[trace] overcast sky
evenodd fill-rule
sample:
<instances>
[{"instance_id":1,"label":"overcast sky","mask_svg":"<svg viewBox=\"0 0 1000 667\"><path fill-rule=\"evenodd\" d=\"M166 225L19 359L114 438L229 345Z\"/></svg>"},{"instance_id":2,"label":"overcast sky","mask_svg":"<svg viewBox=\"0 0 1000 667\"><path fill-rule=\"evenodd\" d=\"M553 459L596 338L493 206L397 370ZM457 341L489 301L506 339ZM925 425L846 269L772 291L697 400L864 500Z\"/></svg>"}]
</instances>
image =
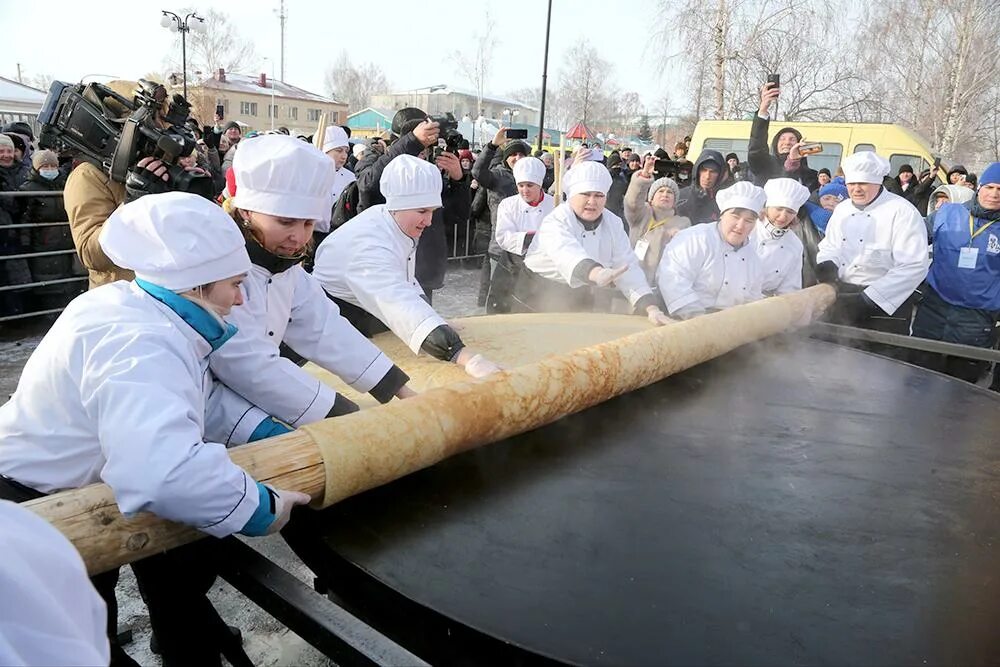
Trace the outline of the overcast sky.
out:
<instances>
[{"instance_id":1,"label":"overcast sky","mask_svg":"<svg viewBox=\"0 0 1000 667\"><path fill-rule=\"evenodd\" d=\"M540 86L544 46L546 0L467 0L463 2L404 2L400 0L353 1L286 0L286 79L292 84L325 95L324 72L344 48L355 61L372 61L381 66L395 89L402 90L439 84L471 88L449 57L453 51L474 49L472 36L489 8L498 25L498 43L488 92L501 95L519 87ZM40 73L64 80L75 80L92 73L132 79L162 68L174 46L174 34L159 25L160 8L178 12L187 5L178 0L173 4L95 0L51 0L35 2L0 0L0 23L6 27L0 75L15 79L19 62L26 80ZM578 41L588 41L613 65L618 88L638 92L651 111L662 92L675 86L680 74L673 72L674 81L662 78L655 59L642 54L654 16L655 0L554 0L548 81L554 86L565 54ZM279 58L278 0L199 0L188 5L197 10L215 9L227 13L242 35L253 42L259 55ZM675 94L675 104L684 102Z\"/></svg>"}]
</instances>

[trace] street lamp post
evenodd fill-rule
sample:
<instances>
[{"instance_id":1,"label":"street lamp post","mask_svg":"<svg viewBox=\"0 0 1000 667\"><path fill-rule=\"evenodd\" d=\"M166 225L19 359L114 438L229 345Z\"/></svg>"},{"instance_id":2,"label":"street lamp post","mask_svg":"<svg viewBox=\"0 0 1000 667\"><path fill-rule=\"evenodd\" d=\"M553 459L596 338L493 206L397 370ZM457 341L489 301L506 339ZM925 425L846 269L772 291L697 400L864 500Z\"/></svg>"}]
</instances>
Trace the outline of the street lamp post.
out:
<instances>
[{"instance_id":1,"label":"street lamp post","mask_svg":"<svg viewBox=\"0 0 1000 667\"><path fill-rule=\"evenodd\" d=\"M161 26L169 29L174 32L180 32L182 41L182 67L183 95L187 100L186 59L186 36L188 32L193 31L200 34L206 30L204 19L200 17L194 12L187 14L183 19L175 13L165 10L161 10L162 14L160 22ZM194 18L194 22L190 21Z\"/></svg>"}]
</instances>

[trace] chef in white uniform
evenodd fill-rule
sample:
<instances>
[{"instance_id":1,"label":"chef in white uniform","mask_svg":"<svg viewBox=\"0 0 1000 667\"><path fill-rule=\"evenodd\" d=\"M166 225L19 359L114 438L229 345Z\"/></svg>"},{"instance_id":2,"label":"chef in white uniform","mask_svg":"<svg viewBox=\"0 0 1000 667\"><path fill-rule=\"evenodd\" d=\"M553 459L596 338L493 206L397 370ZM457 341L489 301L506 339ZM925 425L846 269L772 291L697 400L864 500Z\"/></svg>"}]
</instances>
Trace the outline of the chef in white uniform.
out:
<instances>
[{"instance_id":1,"label":"chef in white uniform","mask_svg":"<svg viewBox=\"0 0 1000 667\"><path fill-rule=\"evenodd\" d=\"M554 209L543 221L525 256L525 270L519 275L514 295L514 308L523 312L549 312L593 310L595 302L594 288L614 285L623 295L634 312L645 315L657 326L671 322L658 306L630 244L621 219L605 208L607 193L612 183L611 175L603 164L589 160L576 163L566 174L562 182L569 200Z\"/></svg>"},{"instance_id":2,"label":"chef in white uniform","mask_svg":"<svg viewBox=\"0 0 1000 667\"><path fill-rule=\"evenodd\" d=\"M336 202L345 188L351 183L357 180L355 174L346 167L350 151L349 137L342 127L334 125L326 128L322 147L322 151L333 161L335 168L335 176L331 190L332 202ZM330 219L315 221L314 234L323 235L316 239L318 245L330 230Z\"/></svg>"},{"instance_id":3,"label":"chef in white uniform","mask_svg":"<svg viewBox=\"0 0 1000 667\"><path fill-rule=\"evenodd\" d=\"M459 364L472 376L481 377L500 370L494 363L466 347L457 333L427 302L415 277L415 260L417 244L424 229L430 225L433 211L441 206L441 173L434 164L410 155L401 155L390 161L382 173L379 186L387 203L368 208L329 235L317 250L313 276L340 307L344 315L365 335L370 336L389 329L416 354L422 350L436 358Z\"/></svg>"},{"instance_id":4,"label":"chef in white uniform","mask_svg":"<svg viewBox=\"0 0 1000 667\"><path fill-rule=\"evenodd\" d=\"M715 310L719 310L746 303L762 298L762 266L755 247L749 239L767 199L764 190L747 181L741 181L716 193L716 201L721 212L719 221L697 225L680 231L666 248L657 271L657 284L670 315L687 319Z\"/></svg>"},{"instance_id":5,"label":"chef in white uniform","mask_svg":"<svg viewBox=\"0 0 1000 667\"><path fill-rule=\"evenodd\" d=\"M320 284L302 268L315 221L330 219L334 165L321 151L303 141L283 135L268 135L247 142L239 151L233 166L236 184L232 213L243 228L252 266L243 286L243 304L234 308L229 318L240 330L223 350L211 357L211 369L219 380L258 407L291 427L295 427L357 410L357 406L278 353L282 341L296 353L336 375L355 390L369 393L381 402L413 394L406 385L409 378L342 316L336 305L327 298ZM228 423L231 443L248 442L251 425L244 419ZM213 431L221 430L219 414L209 411Z\"/></svg>"},{"instance_id":6,"label":"chef in white uniform","mask_svg":"<svg viewBox=\"0 0 1000 667\"><path fill-rule=\"evenodd\" d=\"M513 173L519 193L503 199L497 207L496 240L500 247L513 255L524 256L530 243L544 218L554 210L555 199L542 191L542 184L547 169L540 159L533 157L521 158L514 166Z\"/></svg>"},{"instance_id":7,"label":"chef in white uniform","mask_svg":"<svg viewBox=\"0 0 1000 667\"><path fill-rule=\"evenodd\" d=\"M234 534L261 535L278 530L288 518L292 505L309 502L305 494L271 489L256 481L231 461L223 444L204 441L204 417L212 380L208 370L209 358L234 336L235 328L222 319L241 298L239 285L251 267L243 236L218 206L196 195L177 192L145 196L116 210L102 228L99 243L111 261L136 273L134 282L117 281L76 297L66 308L28 359L13 397L0 408L0 497L18 502L99 482L108 483L123 515L146 511L194 527L216 538ZM215 542L206 540L136 562L133 567L164 657L194 665L215 662L229 633L205 596L214 578L207 555ZM109 607L108 630L112 645L112 665L123 654L115 639L117 619L114 591L116 570L95 576L92 580Z\"/></svg>"},{"instance_id":8,"label":"chef in white uniform","mask_svg":"<svg viewBox=\"0 0 1000 667\"><path fill-rule=\"evenodd\" d=\"M767 180L763 188L766 194L766 204L750 240L760 257L763 275L762 290L765 296L781 295L800 290L802 286L802 275L804 246L792 229L797 220L799 210L809 198L811 192L795 179L780 178Z\"/></svg>"},{"instance_id":9,"label":"chef in white uniform","mask_svg":"<svg viewBox=\"0 0 1000 667\"><path fill-rule=\"evenodd\" d=\"M88 578L83 561L71 543L53 526L33 512L12 502L0 501L0 586L4 601L0 608L0 665L9 666L58 665L108 665L110 660L109 643L106 631L107 607Z\"/></svg>"},{"instance_id":10,"label":"chef in white uniform","mask_svg":"<svg viewBox=\"0 0 1000 667\"><path fill-rule=\"evenodd\" d=\"M916 290L927 276L930 263L926 227L917 209L903 198L885 190L882 184L890 169L890 162L873 152L863 151L849 156L841 163L850 199L841 202L834 210L826 229L826 235L818 247L816 272L819 281L838 285L838 297L829 317L834 322L907 335Z\"/></svg>"}]
</instances>

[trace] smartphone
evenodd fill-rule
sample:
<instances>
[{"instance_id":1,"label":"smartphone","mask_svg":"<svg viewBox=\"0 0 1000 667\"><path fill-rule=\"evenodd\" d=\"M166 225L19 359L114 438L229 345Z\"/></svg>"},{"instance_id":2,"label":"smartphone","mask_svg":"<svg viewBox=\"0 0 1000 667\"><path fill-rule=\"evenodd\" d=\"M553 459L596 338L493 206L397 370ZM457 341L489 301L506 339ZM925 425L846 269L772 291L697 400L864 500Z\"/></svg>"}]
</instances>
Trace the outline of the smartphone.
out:
<instances>
[{"instance_id":1,"label":"smartphone","mask_svg":"<svg viewBox=\"0 0 1000 667\"><path fill-rule=\"evenodd\" d=\"M508 129L505 134L508 139L527 139L528 135L528 129Z\"/></svg>"},{"instance_id":2,"label":"smartphone","mask_svg":"<svg viewBox=\"0 0 1000 667\"><path fill-rule=\"evenodd\" d=\"M774 87L780 88L780 74L776 73L768 74L766 81L767 84L774 84Z\"/></svg>"},{"instance_id":3,"label":"smartphone","mask_svg":"<svg viewBox=\"0 0 1000 667\"><path fill-rule=\"evenodd\" d=\"M941 157L935 157L932 168L932 175L936 175L938 170L940 169L941 163Z\"/></svg>"},{"instance_id":4,"label":"smartphone","mask_svg":"<svg viewBox=\"0 0 1000 667\"><path fill-rule=\"evenodd\" d=\"M224 105L220 104L219 104L217 106L216 104L216 109L215 113L221 120L224 116Z\"/></svg>"},{"instance_id":5,"label":"smartphone","mask_svg":"<svg viewBox=\"0 0 1000 667\"><path fill-rule=\"evenodd\" d=\"M799 149L799 153L804 156L816 154L823 152L823 147L821 143L807 143L802 145Z\"/></svg>"}]
</instances>

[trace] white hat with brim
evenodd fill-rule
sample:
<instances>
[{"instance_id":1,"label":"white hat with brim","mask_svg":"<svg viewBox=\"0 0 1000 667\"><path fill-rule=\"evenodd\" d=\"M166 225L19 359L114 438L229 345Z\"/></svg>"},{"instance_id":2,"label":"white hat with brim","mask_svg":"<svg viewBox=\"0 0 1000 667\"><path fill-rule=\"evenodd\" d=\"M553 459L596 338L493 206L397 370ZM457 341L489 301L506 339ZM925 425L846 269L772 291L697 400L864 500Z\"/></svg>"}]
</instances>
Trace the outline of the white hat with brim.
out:
<instances>
[{"instance_id":1,"label":"white hat with brim","mask_svg":"<svg viewBox=\"0 0 1000 667\"><path fill-rule=\"evenodd\" d=\"M747 181L740 181L729 187L719 191L716 195L716 201L721 212L733 209L745 209L759 214L764 207L768 196L763 189Z\"/></svg>"},{"instance_id":2,"label":"white hat with brim","mask_svg":"<svg viewBox=\"0 0 1000 667\"><path fill-rule=\"evenodd\" d=\"M845 183L849 184L853 183L882 184L885 178L890 173L890 162L872 151L861 151L853 154L844 159L841 165L844 175Z\"/></svg>"},{"instance_id":3,"label":"white hat with brim","mask_svg":"<svg viewBox=\"0 0 1000 667\"><path fill-rule=\"evenodd\" d=\"M438 208L442 206L441 194L442 186L441 171L434 165L427 161L407 154L394 157L384 169L379 182L380 190L386 201L386 210L393 211L429 208Z\"/></svg>"}]
</instances>

